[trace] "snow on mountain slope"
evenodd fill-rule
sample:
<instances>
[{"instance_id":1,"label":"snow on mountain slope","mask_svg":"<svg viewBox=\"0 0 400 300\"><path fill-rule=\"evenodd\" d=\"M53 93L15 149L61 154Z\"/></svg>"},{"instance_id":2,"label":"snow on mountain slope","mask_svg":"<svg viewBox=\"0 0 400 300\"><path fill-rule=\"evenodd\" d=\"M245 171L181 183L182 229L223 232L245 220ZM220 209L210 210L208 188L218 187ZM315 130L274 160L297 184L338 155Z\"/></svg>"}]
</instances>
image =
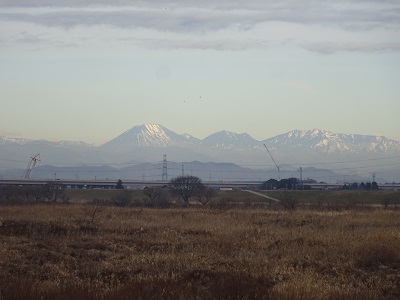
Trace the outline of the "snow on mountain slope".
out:
<instances>
[{"instance_id":1,"label":"snow on mountain slope","mask_svg":"<svg viewBox=\"0 0 400 300\"><path fill-rule=\"evenodd\" d=\"M400 151L400 142L388 139L384 137L378 136L351 134L338 134L323 130L316 129L312 130L294 130L284 134L268 139L264 141L267 145L278 148L291 148L316 150L321 152L330 153L363 153L367 152L378 153L384 153L388 154Z\"/></svg>"},{"instance_id":2,"label":"snow on mountain slope","mask_svg":"<svg viewBox=\"0 0 400 300\"><path fill-rule=\"evenodd\" d=\"M106 147L122 145L129 145L135 147L163 147L174 146L178 144L192 143L196 143L196 138L193 137L187 134L183 135L180 135L168 129L161 125L157 124L145 124L136 126L126 131L112 140L102 146Z\"/></svg>"},{"instance_id":3,"label":"snow on mountain slope","mask_svg":"<svg viewBox=\"0 0 400 300\"><path fill-rule=\"evenodd\" d=\"M34 140L19 138L10 138L2 136L0 136L0 145L11 144L16 144L23 145L27 143L31 142Z\"/></svg>"},{"instance_id":4,"label":"snow on mountain slope","mask_svg":"<svg viewBox=\"0 0 400 300\"><path fill-rule=\"evenodd\" d=\"M187 133L185 133L181 135L186 139L187 142L192 143L197 145L198 144L202 141L201 140Z\"/></svg>"},{"instance_id":5,"label":"snow on mountain slope","mask_svg":"<svg viewBox=\"0 0 400 300\"><path fill-rule=\"evenodd\" d=\"M261 143L256 140L246 133L239 134L223 130L208 136L200 143L204 146L216 148L225 148L232 149L236 147L247 147L251 148Z\"/></svg>"},{"instance_id":6,"label":"snow on mountain slope","mask_svg":"<svg viewBox=\"0 0 400 300\"><path fill-rule=\"evenodd\" d=\"M233 163L244 166L269 166L274 167L272 162L263 145L265 143L279 165L308 165L332 163L335 168L345 166L353 175L362 167L362 171L377 172L382 175L386 171L390 180L397 180L399 175L400 142L379 136L352 134L338 134L319 129L307 130L296 130L261 141L256 140L246 133L239 134L223 130L212 134L202 141L188 134L178 134L158 124L144 124L139 126L135 126L99 147L81 142L74 142L64 141L58 142L0 137L0 158L2 162L1 168L14 168L18 162L25 166L30 157L39 152L44 163L51 164L118 164L132 162L145 162L160 161L165 153L169 160L178 162L198 160L205 162L218 162Z\"/></svg>"},{"instance_id":7,"label":"snow on mountain slope","mask_svg":"<svg viewBox=\"0 0 400 300\"><path fill-rule=\"evenodd\" d=\"M36 140L20 138L11 138L0 136L0 145L10 145L14 144L23 145L40 145L38 144L46 145L54 147L67 148L90 148L95 147L91 144L80 141L54 141L40 140Z\"/></svg>"}]
</instances>

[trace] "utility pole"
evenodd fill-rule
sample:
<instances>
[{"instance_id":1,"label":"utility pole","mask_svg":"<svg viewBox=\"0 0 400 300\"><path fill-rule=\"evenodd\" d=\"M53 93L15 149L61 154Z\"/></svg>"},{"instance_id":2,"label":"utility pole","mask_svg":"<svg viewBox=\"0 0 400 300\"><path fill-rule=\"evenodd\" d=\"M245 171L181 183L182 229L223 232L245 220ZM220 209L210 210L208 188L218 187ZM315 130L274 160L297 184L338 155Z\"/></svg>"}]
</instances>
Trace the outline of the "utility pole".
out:
<instances>
[{"instance_id":1,"label":"utility pole","mask_svg":"<svg viewBox=\"0 0 400 300\"><path fill-rule=\"evenodd\" d=\"M300 178L301 190L303 190L303 182L302 171L302 167L300 167L299 170L300 174Z\"/></svg>"},{"instance_id":2,"label":"utility pole","mask_svg":"<svg viewBox=\"0 0 400 300\"><path fill-rule=\"evenodd\" d=\"M182 164L182 176L184 176L184 164Z\"/></svg>"}]
</instances>

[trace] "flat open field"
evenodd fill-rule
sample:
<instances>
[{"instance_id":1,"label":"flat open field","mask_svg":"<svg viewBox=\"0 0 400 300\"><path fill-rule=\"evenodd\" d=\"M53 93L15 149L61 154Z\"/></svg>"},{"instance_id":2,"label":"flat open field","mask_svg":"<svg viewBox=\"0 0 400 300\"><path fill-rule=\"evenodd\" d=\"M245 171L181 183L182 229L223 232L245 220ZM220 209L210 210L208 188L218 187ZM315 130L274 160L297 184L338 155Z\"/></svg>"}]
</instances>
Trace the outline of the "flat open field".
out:
<instances>
[{"instance_id":1,"label":"flat open field","mask_svg":"<svg viewBox=\"0 0 400 300\"><path fill-rule=\"evenodd\" d=\"M228 209L188 208L153 209L145 208L101 206L90 204L38 204L34 205L0 205L0 299L400 299L400 212L392 209L344 210L337 211L301 209L291 213L263 208L232 208Z\"/></svg>"},{"instance_id":2,"label":"flat open field","mask_svg":"<svg viewBox=\"0 0 400 300\"><path fill-rule=\"evenodd\" d=\"M299 207L311 208L318 208L343 209L366 206L378 206L383 207L385 200L391 208L396 204L400 210L400 191L348 191L338 190L336 191L290 191L290 194L298 200ZM217 191L211 202L218 205L224 204L227 206L262 207L269 206L269 208L278 208L276 204L268 199L242 190L234 190L232 191ZM146 197L141 190L107 190L67 190L66 193L71 202L78 203L83 203L92 202L99 199L106 200L111 200L117 195L122 192L128 192L131 200L131 206L137 204L142 205L143 201ZM257 191L260 193L275 198L282 199L283 191ZM193 204L200 204L193 197Z\"/></svg>"}]
</instances>

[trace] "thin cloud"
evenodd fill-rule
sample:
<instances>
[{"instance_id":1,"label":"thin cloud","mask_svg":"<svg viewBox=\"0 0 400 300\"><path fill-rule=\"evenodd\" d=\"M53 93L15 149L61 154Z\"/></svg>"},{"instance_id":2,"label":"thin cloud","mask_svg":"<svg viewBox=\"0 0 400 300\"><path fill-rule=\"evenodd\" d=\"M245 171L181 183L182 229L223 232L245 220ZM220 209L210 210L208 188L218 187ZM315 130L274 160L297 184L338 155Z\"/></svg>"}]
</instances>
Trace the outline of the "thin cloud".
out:
<instances>
[{"instance_id":1,"label":"thin cloud","mask_svg":"<svg viewBox=\"0 0 400 300\"><path fill-rule=\"evenodd\" d=\"M143 39L139 41L146 47L152 49L196 49L205 50L228 51L241 51L249 49L253 49L259 47L260 42L256 40L249 40L245 42L237 40L231 39L220 39L198 40L177 39L173 40L169 39Z\"/></svg>"},{"instance_id":2,"label":"thin cloud","mask_svg":"<svg viewBox=\"0 0 400 300\"><path fill-rule=\"evenodd\" d=\"M32 44L37 43L42 43L47 41L48 40L44 38L45 34L32 34L25 31L24 30L16 39L17 42L28 43Z\"/></svg>"},{"instance_id":3,"label":"thin cloud","mask_svg":"<svg viewBox=\"0 0 400 300\"><path fill-rule=\"evenodd\" d=\"M14 12L8 12L5 8L0 14L1 18L15 21L28 22L46 26L54 26L68 28L76 26L86 26L107 25L125 28L141 27L163 31L167 30L174 31L211 31L233 26L242 29L249 29L261 23L274 21L307 24L313 24L361 29L368 29L381 26L399 26L400 12L400 7L381 5L381 8L360 5L356 7L349 7L338 5L329 5L323 1L307 1L298 5L294 2L285 1L280 5L274 5L267 1L264 5L258 2L254 5L244 3L228 6L232 9L227 9L227 3L213 6L209 3L200 7L191 2L185 2L174 8L165 7L156 1L150 2L148 7L134 5L121 8L117 5L100 7L94 6L74 7L74 2L68 1L65 7L59 5L47 7L45 11L36 8L39 2L35 2L36 6L26 11ZM86 1L90 3L104 3L101 1ZM155 7L154 2L158 3L160 7ZM43 5L47 5L47 1L42 1ZM119 1L120 5L128 1Z\"/></svg>"},{"instance_id":4,"label":"thin cloud","mask_svg":"<svg viewBox=\"0 0 400 300\"><path fill-rule=\"evenodd\" d=\"M200 1L194 0L184 0L171 2L169 3L164 0L150 0L146 1L124 0L56 0L2 0L0 6L30 6L78 6L101 5L126 6L134 5L141 6L169 7L170 8L185 6L191 6L202 7L206 6L211 7L235 8L240 7L251 7L256 8L268 6L281 7L296 5L299 2L296 0L282 0L278 1L274 0L262 0L242 1L220 0L221 1L207 0ZM349 5L368 4L398 4L398 0L338 0L334 3ZM309 5L323 4L333 2L328 0L303 0L302 3Z\"/></svg>"},{"instance_id":5,"label":"thin cloud","mask_svg":"<svg viewBox=\"0 0 400 300\"><path fill-rule=\"evenodd\" d=\"M390 33L391 43L383 41L352 45L347 40L330 42L325 42L308 38L306 34L294 40L291 45L296 44L310 51L328 54L340 51L358 51L369 52L400 51L396 42L400 26L400 5L398 1L367 1L341 1L307 0L299 2L291 0L283 1L262 0L256 1L216 1L206 0L201 2L192 0L175 2L171 4L158 0L141 2L124 0L113 1L99 0L60 0L55 2L51 0L3 0L0 5L0 21L6 24L10 22L36 25L68 31L78 28L88 28L107 27L114 31L131 32L125 36L131 39L133 44L151 48L187 48L225 50L245 50L251 48L261 48L266 44L270 44L270 36L266 36L261 32L253 33L261 26L274 28L275 32L274 37L278 44L292 36L282 36L278 23L306 26L308 31L317 26L322 31L335 29L354 34L370 32L376 29L383 29ZM42 39L31 32L31 36L26 36L15 41L21 43L38 43ZM151 35L146 39L136 35L138 31L146 31ZM227 35L223 39L215 32L223 32ZM80 42L73 39L68 44L73 45ZM62 43L56 41L52 39L52 43ZM250 39L247 34L253 34ZM0 30L0 43L2 39ZM198 40L193 40L192 36Z\"/></svg>"},{"instance_id":6,"label":"thin cloud","mask_svg":"<svg viewBox=\"0 0 400 300\"><path fill-rule=\"evenodd\" d=\"M312 52L316 52L322 54L333 54L337 52L362 52L375 53L392 52L396 52L400 51L400 43L355 43L349 42L345 43L331 42L322 42L320 43L315 43L304 45L304 48Z\"/></svg>"},{"instance_id":7,"label":"thin cloud","mask_svg":"<svg viewBox=\"0 0 400 300\"><path fill-rule=\"evenodd\" d=\"M72 43L66 42L62 40L56 39L50 37L46 34L45 33L39 34L32 34L28 32L24 31L20 35L16 36L15 41L19 43L35 45L39 45L39 46L44 44L49 43L56 47L63 48L67 48L77 46L77 44L76 43Z\"/></svg>"}]
</instances>

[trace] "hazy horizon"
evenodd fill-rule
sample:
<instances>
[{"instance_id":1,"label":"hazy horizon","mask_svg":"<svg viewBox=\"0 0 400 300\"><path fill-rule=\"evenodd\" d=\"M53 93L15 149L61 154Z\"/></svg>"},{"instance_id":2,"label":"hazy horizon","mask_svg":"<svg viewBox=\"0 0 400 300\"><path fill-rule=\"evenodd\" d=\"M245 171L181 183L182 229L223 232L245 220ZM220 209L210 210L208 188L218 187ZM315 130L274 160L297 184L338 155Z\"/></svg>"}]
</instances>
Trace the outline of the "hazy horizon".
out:
<instances>
[{"instance_id":1,"label":"hazy horizon","mask_svg":"<svg viewBox=\"0 0 400 300\"><path fill-rule=\"evenodd\" d=\"M247 132L232 132L236 134L247 134L256 140L261 142L267 139L276 137L277 136L287 134L293 131L299 130L300 131L309 131L318 130L330 132L334 134L355 135L360 135L362 134L354 133L334 132L320 128L314 128L310 129L294 129L287 132L283 132L276 135L272 136L265 137L260 139L254 138L252 134ZM104 144L109 142L120 135L137 127L148 125L159 125L164 127L169 130L171 130L162 124L148 123L141 124L135 125L120 133L115 136L104 142L99 144L93 143L88 142L84 140L76 140L50 139L47 141L54 142L70 141L73 142L82 142L94 145L95 146L100 146ZM203 140L208 137L216 133L223 131L231 132L230 130L221 129L214 132L211 132L204 137L205 138L200 138L191 134L190 132L177 132L174 130L171 131L181 135L188 134L198 139ZM29 138L23 137L12 137L3 135L5 136L2 137L20 139L18 138L30 140ZM400 140L392 139L385 136L381 136L392 140L400 142ZM367 134L364 136L375 136ZM38 140L47 140L45 139L39 138ZM33 139L31 140L35 140L37 139Z\"/></svg>"},{"instance_id":2,"label":"hazy horizon","mask_svg":"<svg viewBox=\"0 0 400 300\"><path fill-rule=\"evenodd\" d=\"M3 0L0 4L0 92L2 108L0 112L0 135L15 138L82 141L97 145L103 144L134 126L149 123L160 124L177 133L188 133L200 139L221 130L249 134L258 141L297 129L304 130L318 129L345 134L377 135L400 141L400 98L400 2L394 0L382 1L375 0L361 1L343 0L332 2L322 0L290 1L201 1L175 1L170 3L157 0L144 2L93 0L88 1L68 0Z\"/></svg>"}]
</instances>

